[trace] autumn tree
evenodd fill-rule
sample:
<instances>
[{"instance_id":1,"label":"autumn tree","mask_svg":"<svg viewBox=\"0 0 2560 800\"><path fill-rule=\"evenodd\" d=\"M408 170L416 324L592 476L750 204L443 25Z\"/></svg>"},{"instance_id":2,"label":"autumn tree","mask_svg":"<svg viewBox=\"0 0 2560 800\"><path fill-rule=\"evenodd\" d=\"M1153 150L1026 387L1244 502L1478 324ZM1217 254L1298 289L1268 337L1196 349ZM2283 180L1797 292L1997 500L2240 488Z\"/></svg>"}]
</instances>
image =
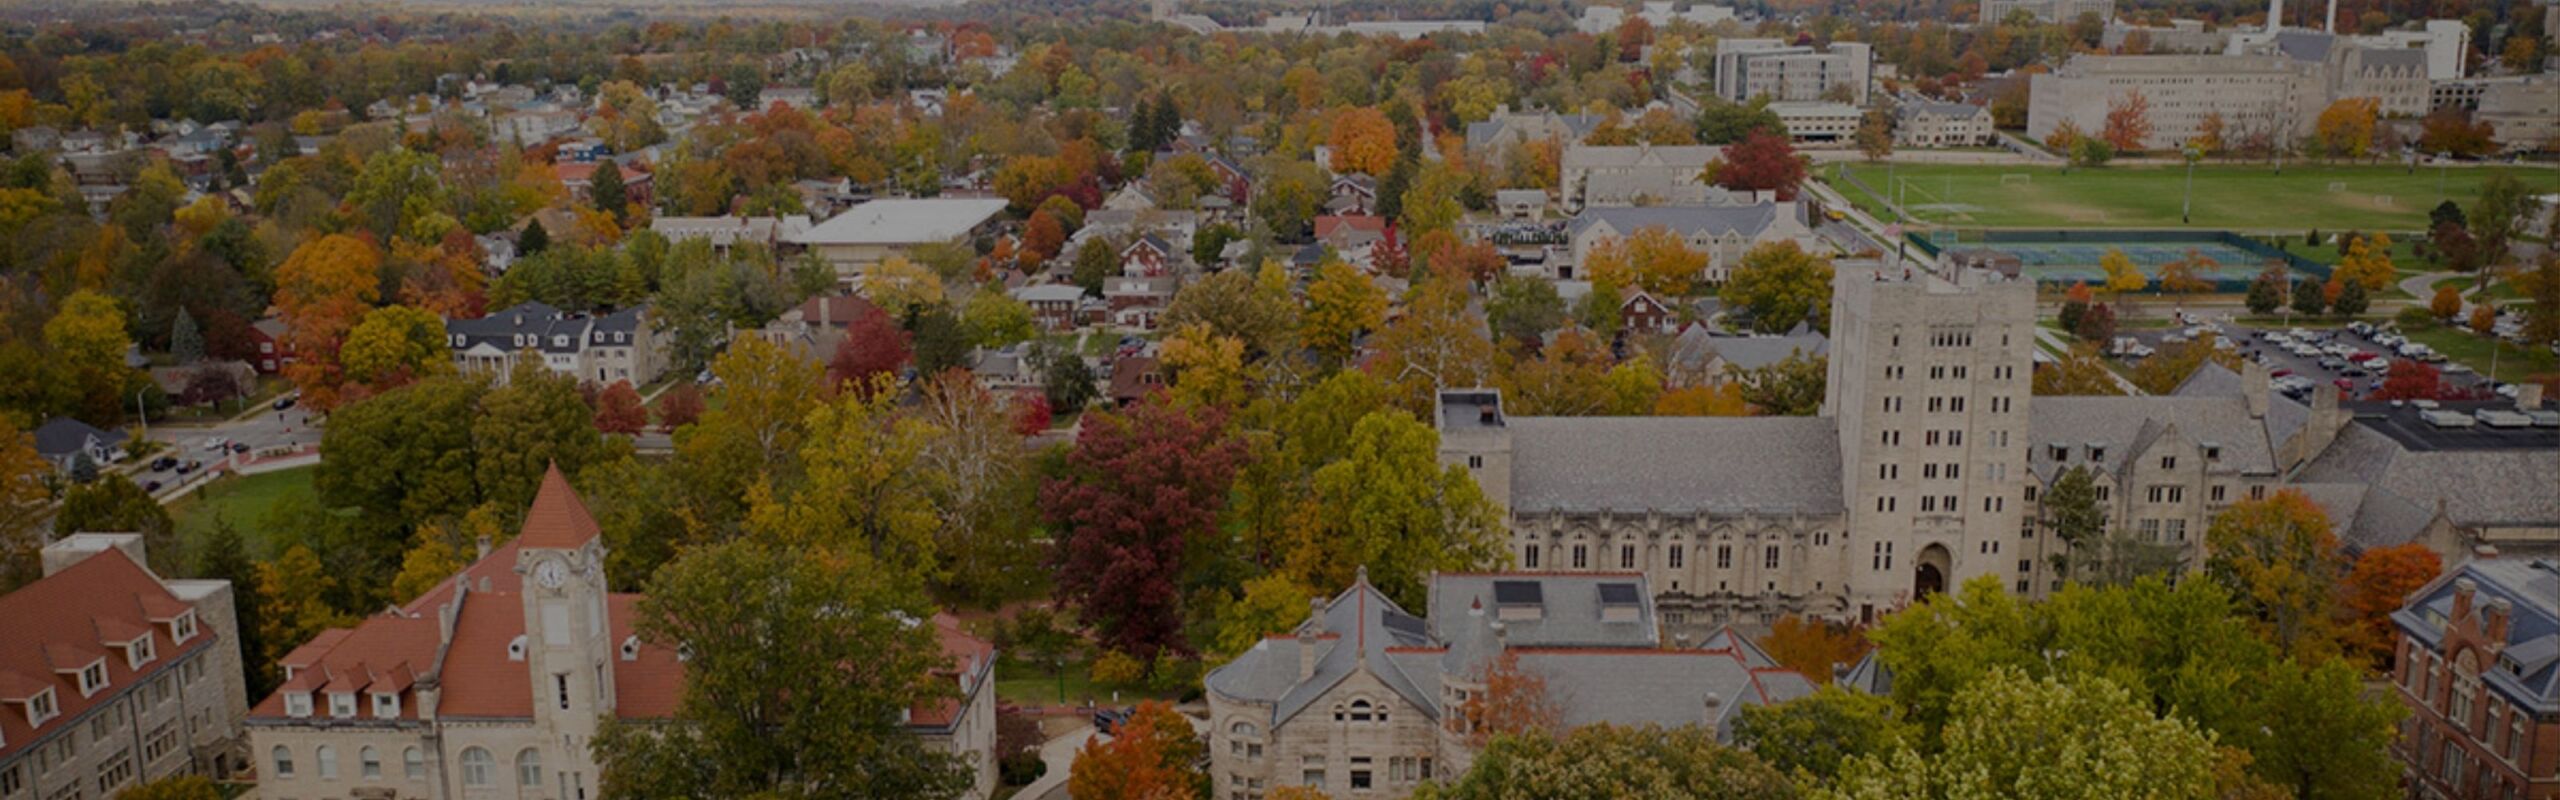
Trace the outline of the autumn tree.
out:
<instances>
[{"instance_id":1,"label":"autumn tree","mask_svg":"<svg viewBox=\"0 0 2560 800\"><path fill-rule=\"evenodd\" d=\"M257 664L279 664L286 653L328 629L355 625L356 617L332 607L327 598L336 589L337 579L328 573L318 557L305 545L295 544L271 560L257 565L258 595L254 598L263 627L259 636L270 652L259 654Z\"/></svg>"},{"instance_id":2,"label":"autumn tree","mask_svg":"<svg viewBox=\"0 0 2560 800\"><path fill-rule=\"evenodd\" d=\"M332 234L310 240L297 249L275 270L275 305L288 328L287 339L298 358L284 368L302 392L302 402L326 411L337 406L342 378L339 350L347 334L380 298L378 272L381 257L377 249L365 240L348 234Z\"/></svg>"},{"instance_id":3,"label":"autumn tree","mask_svg":"<svg viewBox=\"0 0 2560 800\"><path fill-rule=\"evenodd\" d=\"M2357 556L2347 577L2340 605L2345 640L2371 664L2387 673L2394 650L2394 628L2389 617L2406 603L2409 596L2441 574L2442 561L2434 551L2422 543L2414 542L2370 549Z\"/></svg>"},{"instance_id":4,"label":"autumn tree","mask_svg":"<svg viewBox=\"0 0 2560 800\"><path fill-rule=\"evenodd\" d=\"M2196 294L2212 291L2214 284L2208 276L2218 269L2219 264L2192 247L2184 258L2164 264L2159 277L2160 291L2170 294Z\"/></svg>"},{"instance_id":5,"label":"autumn tree","mask_svg":"<svg viewBox=\"0 0 2560 800\"><path fill-rule=\"evenodd\" d=\"M1871 648L1860 632L1843 624L1791 615L1781 617L1758 643L1780 666L1794 670L1818 684L1828 684L1835 670L1855 663Z\"/></svg>"},{"instance_id":6,"label":"autumn tree","mask_svg":"<svg viewBox=\"0 0 2560 800\"><path fill-rule=\"evenodd\" d=\"M2152 132L2150 116L2150 101L2140 90L2132 90L2110 99L2100 138L2117 152L2130 154L2143 151Z\"/></svg>"},{"instance_id":7,"label":"autumn tree","mask_svg":"<svg viewBox=\"0 0 2560 800\"><path fill-rule=\"evenodd\" d=\"M1329 130L1326 139L1331 155L1331 163L1327 165L1332 171L1384 176L1398 158L1397 131L1385 113L1373 106L1336 108L1328 117Z\"/></svg>"},{"instance_id":8,"label":"autumn tree","mask_svg":"<svg viewBox=\"0 0 2560 800\"><path fill-rule=\"evenodd\" d=\"M2263 315L2271 314L2284 305L2286 291L2289 286L2284 268L2271 266L2252 279L2244 301L2251 314Z\"/></svg>"},{"instance_id":9,"label":"autumn tree","mask_svg":"<svg viewBox=\"0 0 2560 800\"><path fill-rule=\"evenodd\" d=\"M1343 457L1313 471L1303 536L1291 557L1293 574L1311 576L1313 586L1346 585L1353 569L1366 567L1373 583L1390 598L1413 607L1424 602L1427 575L1437 572L1467 571L1499 566L1503 559L1503 530L1499 510L1482 493L1463 465L1438 463L1439 435L1432 427L1399 410L1383 410L1363 416L1352 428Z\"/></svg>"},{"instance_id":10,"label":"autumn tree","mask_svg":"<svg viewBox=\"0 0 2560 800\"><path fill-rule=\"evenodd\" d=\"M2345 255L2332 272L2332 279L2356 282L2369 295L2383 291L2391 285L2397 276L2389 252L2393 244L2388 234L2377 233L2351 237Z\"/></svg>"},{"instance_id":11,"label":"autumn tree","mask_svg":"<svg viewBox=\"0 0 2560 800\"><path fill-rule=\"evenodd\" d=\"M1878 162L1890 157L1893 149L1894 119L1892 110L1880 105L1867 111L1862 117L1858 128L1854 135L1854 141L1863 156L1870 162Z\"/></svg>"},{"instance_id":12,"label":"autumn tree","mask_svg":"<svg viewBox=\"0 0 2560 800\"><path fill-rule=\"evenodd\" d=\"M682 380L659 395L657 412L661 426L671 432L693 423L702 416L705 404L698 385L689 380Z\"/></svg>"},{"instance_id":13,"label":"autumn tree","mask_svg":"<svg viewBox=\"0 0 2560 800\"><path fill-rule=\"evenodd\" d=\"M2191 341L2166 344L2159 351L2136 366L2131 377L2132 382L2144 392L2152 394L2172 394L2209 360L2236 371L2242 367L2237 353L2217 348L2218 336L2208 332Z\"/></svg>"},{"instance_id":14,"label":"autumn tree","mask_svg":"<svg viewBox=\"0 0 2560 800\"><path fill-rule=\"evenodd\" d=\"M1562 324L1565 318L1565 305L1551 281L1531 277L1505 276L1496 280L1486 301L1486 317L1493 331L1507 342L1532 342Z\"/></svg>"},{"instance_id":15,"label":"autumn tree","mask_svg":"<svg viewBox=\"0 0 2560 800\"><path fill-rule=\"evenodd\" d=\"M1778 416L1811 416L1818 412L1824 396L1827 379L1827 356L1810 356L1798 351L1779 361L1744 370L1737 378L1744 399L1762 414Z\"/></svg>"},{"instance_id":16,"label":"autumn tree","mask_svg":"<svg viewBox=\"0 0 2560 800\"><path fill-rule=\"evenodd\" d=\"M1937 751L1924 759L1918 746L1898 747L1890 756L1853 758L1842 768L1839 782L1815 794L1828 798L1963 796L1969 790L2000 796L2095 799L2126 796L2200 798L2217 796L2213 767L2218 759L2213 737L2185 719L2159 716L2131 692L2104 677L2035 680L2016 668L1999 668L1956 697L1952 717L1940 733Z\"/></svg>"},{"instance_id":17,"label":"autumn tree","mask_svg":"<svg viewBox=\"0 0 2560 800\"><path fill-rule=\"evenodd\" d=\"M1346 363L1353 354L1361 336L1378 328L1386 306L1386 299L1382 290L1364 274L1340 260L1328 260L1317 268L1316 278L1307 286L1307 304L1300 321L1299 340L1333 365Z\"/></svg>"},{"instance_id":18,"label":"autumn tree","mask_svg":"<svg viewBox=\"0 0 2560 800\"><path fill-rule=\"evenodd\" d=\"M2031 393L2036 396L2120 395L2125 393L2111 370L2106 366L2093 344L2076 344L2067 353L2052 362L2034 365L2031 377Z\"/></svg>"},{"instance_id":19,"label":"autumn tree","mask_svg":"<svg viewBox=\"0 0 2560 800\"><path fill-rule=\"evenodd\" d=\"M2105 278L2104 288L2119 295L2139 291L2149 285L2149 279L2141 273L2129 257L2118 248L2111 247L2101 256L2100 267Z\"/></svg>"},{"instance_id":20,"label":"autumn tree","mask_svg":"<svg viewBox=\"0 0 2560 800\"><path fill-rule=\"evenodd\" d=\"M1178 587L1185 573L1184 556L1191 538L1209 534L1226 505L1231 479L1246 454L1243 444L1226 429L1226 412L1217 408L1188 408L1148 400L1120 413L1090 415L1058 475L1039 490L1039 507L1058 540L1054 556L1059 597L1077 608L1106 647L1150 658L1163 650L1188 650L1181 636L1182 598Z\"/></svg>"},{"instance_id":21,"label":"autumn tree","mask_svg":"<svg viewBox=\"0 0 2560 800\"><path fill-rule=\"evenodd\" d=\"M1741 192L1771 191L1781 201L1792 200L1807 176L1806 161L1798 155L1783 133L1760 130L1745 135L1740 142L1725 148L1721 155L1706 167L1702 181L1730 190Z\"/></svg>"},{"instance_id":22,"label":"autumn tree","mask_svg":"<svg viewBox=\"0 0 2560 800\"><path fill-rule=\"evenodd\" d=\"M2205 573L2240 599L2264 638L2287 654L2326 653L2332 650L2333 585L2346 568L2327 515L2301 491L2286 489L2264 499L2240 501L2218 513L2207 531Z\"/></svg>"},{"instance_id":23,"label":"autumn tree","mask_svg":"<svg viewBox=\"0 0 2560 800\"><path fill-rule=\"evenodd\" d=\"M1714 385L1689 386L1665 389L1656 399L1651 416L1748 416L1752 412L1739 384L1725 383Z\"/></svg>"},{"instance_id":24,"label":"autumn tree","mask_svg":"<svg viewBox=\"0 0 2560 800\"><path fill-rule=\"evenodd\" d=\"M393 388L419 378L450 372L453 368L442 319L430 312L406 306L394 305L371 310L348 331L339 352L344 377L352 384L361 384L373 391Z\"/></svg>"},{"instance_id":25,"label":"autumn tree","mask_svg":"<svg viewBox=\"0 0 2560 800\"><path fill-rule=\"evenodd\" d=\"M600 432L625 435L637 435L646 429L649 413L638 392L628 380L620 380L599 393L594 419L595 426Z\"/></svg>"},{"instance_id":26,"label":"autumn tree","mask_svg":"<svg viewBox=\"0 0 2560 800\"><path fill-rule=\"evenodd\" d=\"M1721 294L1728 306L1747 313L1752 329L1764 333L1785 333L1804 323L1818 330L1828 331L1832 268L1828 258L1804 251L1792 241L1779 241L1753 247L1733 270Z\"/></svg>"},{"instance_id":27,"label":"autumn tree","mask_svg":"<svg viewBox=\"0 0 2560 800\"><path fill-rule=\"evenodd\" d=\"M2441 321L2450 321L2460 314L2463 306L2460 290L2450 281L2437 287L2428 304L2428 310Z\"/></svg>"},{"instance_id":28,"label":"autumn tree","mask_svg":"<svg viewBox=\"0 0 2560 800\"><path fill-rule=\"evenodd\" d=\"M1585 258L1584 270L1594 281L1607 281L1616 285L1636 287L1668 302L1688 296L1708 264L1708 254L1690 247L1688 243L1667 228L1656 226L1640 229L1625 237L1608 239L1593 247Z\"/></svg>"},{"instance_id":29,"label":"autumn tree","mask_svg":"<svg viewBox=\"0 0 2560 800\"><path fill-rule=\"evenodd\" d=\"M131 341L126 316L115 301L102 293L82 289L65 298L56 314L44 323L41 334L56 364L71 379L72 387L82 401L82 414L102 422L119 418L126 403L127 387L139 376L124 360Z\"/></svg>"},{"instance_id":30,"label":"autumn tree","mask_svg":"<svg viewBox=\"0 0 2560 800\"><path fill-rule=\"evenodd\" d=\"M1199 800L1206 796L1209 779L1203 770L1207 760L1206 745L1184 716L1162 701L1140 702L1112 739L1092 738L1076 753L1066 787L1071 796L1157 800Z\"/></svg>"},{"instance_id":31,"label":"autumn tree","mask_svg":"<svg viewBox=\"0 0 2560 800\"><path fill-rule=\"evenodd\" d=\"M1393 388L1394 403L1419 417L1429 415L1441 389L1490 385L1494 377L1494 352L1481 317L1469 309L1470 296L1462 284L1446 279L1434 279L1415 286L1405 302L1402 314L1370 340L1377 356L1366 368Z\"/></svg>"},{"instance_id":32,"label":"autumn tree","mask_svg":"<svg viewBox=\"0 0 2560 800\"><path fill-rule=\"evenodd\" d=\"M862 309L847 325L844 336L831 356L827 368L828 379L834 385L849 385L861 390L874 386L873 377L883 375L894 376L912 360L911 335L892 321L884 310L874 307Z\"/></svg>"},{"instance_id":33,"label":"autumn tree","mask_svg":"<svg viewBox=\"0 0 2560 800\"><path fill-rule=\"evenodd\" d=\"M2390 367L2382 385L2374 390L2367 399L2379 401L2412 400L2437 400L2443 393L2441 371L2429 364L2412 359L2396 358L2390 362Z\"/></svg>"},{"instance_id":34,"label":"autumn tree","mask_svg":"<svg viewBox=\"0 0 2560 800\"><path fill-rule=\"evenodd\" d=\"M2372 97L2347 97L2333 102L2317 116L2314 137L2329 156L2337 158L2360 158L2366 155L2373 145L2379 100Z\"/></svg>"}]
</instances>

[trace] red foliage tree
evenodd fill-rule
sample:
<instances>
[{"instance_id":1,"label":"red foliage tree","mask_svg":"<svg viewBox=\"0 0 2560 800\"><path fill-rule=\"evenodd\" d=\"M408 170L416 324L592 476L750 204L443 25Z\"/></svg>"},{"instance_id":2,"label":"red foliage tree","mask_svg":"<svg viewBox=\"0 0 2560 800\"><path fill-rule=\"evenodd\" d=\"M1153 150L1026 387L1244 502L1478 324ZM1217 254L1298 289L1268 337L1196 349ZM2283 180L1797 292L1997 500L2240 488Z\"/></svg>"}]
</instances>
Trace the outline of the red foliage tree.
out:
<instances>
[{"instance_id":1,"label":"red foliage tree","mask_svg":"<svg viewBox=\"0 0 2560 800\"><path fill-rule=\"evenodd\" d=\"M1391 277L1404 278L1410 274L1411 258L1401 242L1398 228L1390 224L1383 233L1382 239L1373 245L1370 253L1372 265L1382 273Z\"/></svg>"},{"instance_id":2,"label":"red foliage tree","mask_svg":"<svg viewBox=\"0 0 2560 800\"><path fill-rule=\"evenodd\" d=\"M1017 434L1026 437L1036 435L1046 431L1053 422L1053 411L1045 396L1038 394L1023 395L1016 403L1015 420L1015 430Z\"/></svg>"},{"instance_id":3,"label":"red foliage tree","mask_svg":"<svg viewBox=\"0 0 2560 800\"><path fill-rule=\"evenodd\" d=\"M2362 650L2379 667L2387 669L2393 649L2392 626L2388 616L2401 607L2409 595L2435 578L2442 571L2441 557L2422 543L2413 542L2400 545L2366 550L2358 557L2342 589L2343 601L2340 610L2349 643Z\"/></svg>"},{"instance_id":4,"label":"red foliage tree","mask_svg":"<svg viewBox=\"0 0 2560 800\"><path fill-rule=\"evenodd\" d=\"M2443 390L2440 371L2431 365L2410 359L2394 359L2391 363L2388 376L2369 399L2380 400L2401 400L2438 399Z\"/></svg>"},{"instance_id":5,"label":"red foliage tree","mask_svg":"<svg viewBox=\"0 0 2560 800\"><path fill-rule=\"evenodd\" d=\"M646 428L649 415L638 392L628 380L621 380L602 391L597 400L594 423L599 431L612 434L637 435Z\"/></svg>"},{"instance_id":6,"label":"red foliage tree","mask_svg":"<svg viewBox=\"0 0 2560 800\"><path fill-rule=\"evenodd\" d=\"M1244 444L1227 429L1227 412L1215 407L1190 409L1152 398L1118 414L1089 414L1061 475L1041 486L1040 510L1058 536L1054 555L1058 597L1074 605L1105 647L1149 659L1166 649L1189 650L1181 636L1183 560L1190 537L1212 531L1227 501L1233 475L1247 456Z\"/></svg>"},{"instance_id":7,"label":"red foliage tree","mask_svg":"<svg viewBox=\"0 0 2560 800\"><path fill-rule=\"evenodd\" d=\"M1094 737L1079 750L1072 765L1068 783L1069 794L1082 797L1125 798L1132 800L1190 800L1198 797L1199 766L1205 759L1205 744L1185 718L1163 701L1149 701L1139 704L1115 737L1107 741Z\"/></svg>"},{"instance_id":8,"label":"red foliage tree","mask_svg":"<svg viewBox=\"0 0 2560 800\"><path fill-rule=\"evenodd\" d=\"M660 396L658 411L661 425L670 431L697 421L705 410L705 401L698 386L690 381L681 381Z\"/></svg>"},{"instance_id":9,"label":"red foliage tree","mask_svg":"<svg viewBox=\"0 0 2560 800\"><path fill-rule=\"evenodd\" d=\"M2150 106L2147 96L2139 91L2132 91L2110 103L2100 136L2120 153L2130 154L2141 152L2152 130L2149 114Z\"/></svg>"},{"instance_id":10,"label":"red foliage tree","mask_svg":"<svg viewBox=\"0 0 2560 800\"><path fill-rule=\"evenodd\" d=\"M1718 162L1710 166L1712 182L1721 187L1736 191L1775 191L1779 200L1792 200L1807 175L1806 165L1783 135L1756 129L1738 143L1726 148Z\"/></svg>"},{"instance_id":11,"label":"red foliage tree","mask_svg":"<svg viewBox=\"0 0 2560 800\"><path fill-rule=\"evenodd\" d=\"M912 356L910 334L893 323L885 312L875 308L867 310L848 324L844 338L839 344L828 363L828 378L839 386L850 382L858 389L870 386L873 376L894 372L907 364Z\"/></svg>"},{"instance_id":12,"label":"red foliage tree","mask_svg":"<svg viewBox=\"0 0 2560 800\"><path fill-rule=\"evenodd\" d=\"M1064 224L1044 210L1034 213L1026 223L1023 235L1023 256L1027 265L1048 260L1057 256L1065 241Z\"/></svg>"}]
</instances>

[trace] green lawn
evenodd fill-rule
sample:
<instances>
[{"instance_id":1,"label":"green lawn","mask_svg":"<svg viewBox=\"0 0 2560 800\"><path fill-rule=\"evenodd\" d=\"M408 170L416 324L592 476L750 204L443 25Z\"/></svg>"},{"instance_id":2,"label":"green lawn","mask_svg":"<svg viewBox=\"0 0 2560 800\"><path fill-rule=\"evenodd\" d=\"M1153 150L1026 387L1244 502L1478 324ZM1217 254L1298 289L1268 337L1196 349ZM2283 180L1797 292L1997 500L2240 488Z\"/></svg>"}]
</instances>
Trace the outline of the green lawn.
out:
<instances>
[{"instance_id":1,"label":"green lawn","mask_svg":"<svg viewBox=\"0 0 2560 800\"><path fill-rule=\"evenodd\" d=\"M210 533L217 519L228 521L241 535L252 556L263 559L267 554L263 521L269 509L288 496L317 497L312 482L317 469L314 465L249 476L225 477L199 489L171 505L170 510L182 539L192 540Z\"/></svg>"},{"instance_id":2,"label":"green lawn","mask_svg":"<svg viewBox=\"0 0 2560 800\"><path fill-rule=\"evenodd\" d=\"M2445 169L2441 196L2437 171L2421 169L2411 173L2398 166L2287 166L2279 176L2268 165L2200 165L2194 170L2194 222L2182 226L2179 216L2187 169L2168 166L2120 166L2092 169L1995 165L1909 164L1891 168L1906 207L1926 222L1966 227L2073 228L2110 227L2224 229L2247 231L2422 230L2428 210L2447 197L2467 206L2484 180L2498 171L2518 176L2538 193L2560 191L2560 171L2537 167ZM1838 174L1847 169L1877 193L1890 192L1885 165L1844 163L1823 166L1818 174L1871 215L1890 219L1881 202Z\"/></svg>"},{"instance_id":3,"label":"green lawn","mask_svg":"<svg viewBox=\"0 0 2560 800\"><path fill-rule=\"evenodd\" d=\"M1089 665L1083 661L1066 662L1058 677L1053 677L1044 666L1020 664L1008 660L999 662L996 684L998 698L1003 701L1029 705L1050 705L1095 703L1109 704L1113 698L1111 689L1091 683ZM1121 704L1130 704L1142 699L1176 699L1179 693L1159 693L1140 688L1123 688L1119 695Z\"/></svg>"},{"instance_id":4,"label":"green lawn","mask_svg":"<svg viewBox=\"0 0 2560 800\"><path fill-rule=\"evenodd\" d=\"M2485 375L2491 373L2491 346L2494 340L2451 327L2440 328L2409 333L2409 338L2425 344L2443 354L2452 361L2462 363ZM2534 376L2560 372L2560 357L2556 357L2546 348L2528 348L2497 341L2498 349L2495 379L2505 382L2518 382Z\"/></svg>"}]
</instances>

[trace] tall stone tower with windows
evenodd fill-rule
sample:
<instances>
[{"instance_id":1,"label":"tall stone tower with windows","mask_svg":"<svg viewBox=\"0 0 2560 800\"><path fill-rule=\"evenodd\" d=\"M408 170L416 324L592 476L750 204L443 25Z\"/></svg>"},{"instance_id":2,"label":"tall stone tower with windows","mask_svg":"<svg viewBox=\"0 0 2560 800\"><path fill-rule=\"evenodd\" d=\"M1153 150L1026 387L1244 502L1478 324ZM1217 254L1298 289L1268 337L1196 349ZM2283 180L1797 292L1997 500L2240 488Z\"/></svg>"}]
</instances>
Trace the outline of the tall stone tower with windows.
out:
<instances>
[{"instance_id":1,"label":"tall stone tower with windows","mask_svg":"<svg viewBox=\"0 0 2560 800\"><path fill-rule=\"evenodd\" d=\"M2034 283L1980 270L1937 272L1918 267L1857 267L1843 263L1836 280L1824 414L1837 420L1843 495L1849 521L1846 583L1857 618L1865 621L1930 592L1944 591L1981 574L2001 575L2006 586L2019 572L2021 521L2023 515L2035 309Z\"/></svg>"},{"instance_id":2,"label":"tall stone tower with windows","mask_svg":"<svg viewBox=\"0 0 2560 800\"><path fill-rule=\"evenodd\" d=\"M543 776L559 798L592 797L598 773L590 749L601 719L615 714L614 653L607 611L609 587L603 569L604 550L597 523L555 465L547 471L520 533L515 571L522 577L524 663L531 680L535 729L545 733L543 764L554 765L553 775Z\"/></svg>"}]
</instances>

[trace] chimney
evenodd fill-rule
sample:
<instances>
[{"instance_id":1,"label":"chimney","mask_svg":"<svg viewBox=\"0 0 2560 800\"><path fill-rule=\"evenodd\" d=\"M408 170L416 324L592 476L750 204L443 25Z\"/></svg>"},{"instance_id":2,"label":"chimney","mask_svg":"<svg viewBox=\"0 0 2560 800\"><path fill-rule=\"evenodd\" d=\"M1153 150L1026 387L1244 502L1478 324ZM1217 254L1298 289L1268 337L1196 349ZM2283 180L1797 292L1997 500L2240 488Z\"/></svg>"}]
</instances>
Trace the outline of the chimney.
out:
<instances>
[{"instance_id":1,"label":"chimney","mask_svg":"<svg viewBox=\"0 0 2560 800\"><path fill-rule=\"evenodd\" d=\"M492 542L490 537L484 534L478 537L476 543L477 557L485 559L489 554L492 548Z\"/></svg>"},{"instance_id":2,"label":"chimney","mask_svg":"<svg viewBox=\"0 0 2560 800\"><path fill-rule=\"evenodd\" d=\"M1299 680L1303 682L1312 678L1317 664L1317 639L1323 616L1324 604L1323 599L1310 599L1310 619L1301 627L1298 633L1299 657L1300 661Z\"/></svg>"},{"instance_id":3,"label":"chimney","mask_svg":"<svg viewBox=\"0 0 2560 800\"><path fill-rule=\"evenodd\" d=\"M1708 692L1704 698L1704 723L1711 727L1717 725L1721 715L1724 702L1720 695L1714 692Z\"/></svg>"},{"instance_id":4,"label":"chimney","mask_svg":"<svg viewBox=\"0 0 2560 800\"><path fill-rule=\"evenodd\" d=\"M2511 613L2511 604L2506 598L2490 598L2485 607L2485 612L2481 629L2486 640L2493 649L2502 649L2507 640L2509 630Z\"/></svg>"},{"instance_id":5,"label":"chimney","mask_svg":"<svg viewBox=\"0 0 2560 800\"><path fill-rule=\"evenodd\" d=\"M2268 413L2272 392L2270 371L2262 364L2251 361L2243 364L2241 375L2243 383L2242 391L2250 416L2254 419L2263 419Z\"/></svg>"},{"instance_id":6,"label":"chimney","mask_svg":"<svg viewBox=\"0 0 2560 800\"><path fill-rule=\"evenodd\" d=\"M2453 605L2449 617L2454 620L2460 620L2470 614L2477 585L2472 579L2465 577L2457 580L2454 585Z\"/></svg>"},{"instance_id":7,"label":"chimney","mask_svg":"<svg viewBox=\"0 0 2560 800\"><path fill-rule=\"evenodd\" d=\"M2516 399L2518 411L2532 411L2537 410L2542 406L2544 398L2544 386L2539 383L2526 382L2517 385L2518 393Z\"/></svg>"},{"instance_id":8,"label":"chimney","mask_svg":"<svg viewBox=\"0 0 2560 800\"><path fill-rule=\"evenodd\" d=\"M2340 407L2340 391L2334 384L2322 384L2314 389L2310 419L2304 430L2297 434L2303 445L2299 451L2298 459L2306 461L2324 451L2342 429L2350 422L2352 415Z\"/></svg>"},{"instance_id":9,"label":"chimney","mask_svg":"<svg viewBox=\"0 0 2560 800\"><path fill-rule=\"evenodd\" d=\"M1834 662L1831 669L1832 683L1836 685L1844 684L1851 670L1850 664L1840 662Z\"/></svg>"}]
</instances>

